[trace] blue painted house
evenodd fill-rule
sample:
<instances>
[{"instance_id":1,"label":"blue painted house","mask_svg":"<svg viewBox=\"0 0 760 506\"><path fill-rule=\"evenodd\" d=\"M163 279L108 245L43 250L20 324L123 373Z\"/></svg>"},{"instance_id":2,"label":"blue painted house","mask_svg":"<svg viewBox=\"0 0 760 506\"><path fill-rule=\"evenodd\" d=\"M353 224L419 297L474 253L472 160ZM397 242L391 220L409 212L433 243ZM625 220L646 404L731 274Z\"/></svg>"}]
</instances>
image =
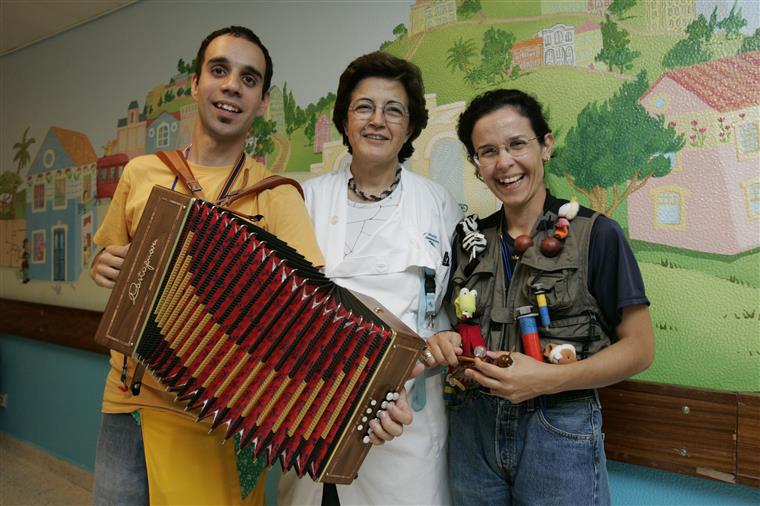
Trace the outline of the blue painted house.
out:
<instances>
[{"instance_id":1,"label":"blue painted house","mask_svg":"<svg viewBox=\"0 0 760 506\"><path fill-rule=\"evenodd\" d=\"M178 149L178 145L180 120L180 113L170 113L165 111L153 120L148 120L147 125L147 136L145 146L145 153L149 154L159 151Z\"/></svg>"},{"instance_id":2,"label":"blue painted house","mask_svg":"<svg viewBox=\"0 0 760 506\"><path fill-rule=\"evenodd\" d=\"M74 282L90 263L92 256L92 239L95 228L95 214L96 168L97 156L87 136L82 133L51 126L30 167L26 180L26 237L29 242L30 257L29 262L29 275L31 279L58 282Z\"/></svg>"}]
</instances>

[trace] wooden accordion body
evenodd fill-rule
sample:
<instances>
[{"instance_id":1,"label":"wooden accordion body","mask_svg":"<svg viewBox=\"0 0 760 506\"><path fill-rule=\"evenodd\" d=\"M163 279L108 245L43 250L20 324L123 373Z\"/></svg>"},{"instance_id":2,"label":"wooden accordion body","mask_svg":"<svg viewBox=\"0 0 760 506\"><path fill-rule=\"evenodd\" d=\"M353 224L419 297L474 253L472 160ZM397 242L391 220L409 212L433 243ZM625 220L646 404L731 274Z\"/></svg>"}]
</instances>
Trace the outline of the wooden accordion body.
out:
<instances>
[{"instance_id":1,"label":"wooden accordion body","mask_svg":"<svg viewBox=\"0 0 760 506\"><path fill-rule=\"evenodd\" d=\"M423 340L375 301L337 286L282 241L242 217L204 201L155 186L151 194L125 262L98 329L96 342L136 358L169 390L201 419L211 417L212 428L226 426L226 439L238 433L242 446L253 444L255 455L266 452L270 466L279 458L282 467L323 482L350 484L371 445L365 443L369 420L375 416L388 393L400 390L425 344Z\"/></svg>"}]
</instances>

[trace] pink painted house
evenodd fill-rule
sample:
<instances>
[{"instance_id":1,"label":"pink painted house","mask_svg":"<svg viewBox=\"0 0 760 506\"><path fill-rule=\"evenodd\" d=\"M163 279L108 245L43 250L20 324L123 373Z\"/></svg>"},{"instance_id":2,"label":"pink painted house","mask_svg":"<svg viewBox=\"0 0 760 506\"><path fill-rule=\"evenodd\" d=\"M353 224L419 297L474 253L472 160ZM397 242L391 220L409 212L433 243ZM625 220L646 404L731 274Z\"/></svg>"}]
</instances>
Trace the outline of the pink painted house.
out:
<instances>
[{"instance_id":1,"label":"pink painted house","mask_svg":"<svg viewBox=\"0 0 760 506\"><path fill-rule=\"evenodd\" d=\"M650 180L645 187L629 196L628 207L630 238L705 252L733 255L760 247L760 51L748 53L665 72L641 98L641 104L651 115L661 115L680 132L685 134L686 142L681 151L671 155L673 170L668 176Z\"/></svg>"},{"instance_id":2,"label":"pink painted house","mask_svg":"<svg viewBox=\"0 0 760 506\"><path fill-rule=\"evenodd\" d=\"M330 140L330 131L331 123L329 118L325 114L321 114L317 120L315 126L315 132L313 144L313 149L314 153L322 153L323 145Z\"/></svg>"}]
</instances>

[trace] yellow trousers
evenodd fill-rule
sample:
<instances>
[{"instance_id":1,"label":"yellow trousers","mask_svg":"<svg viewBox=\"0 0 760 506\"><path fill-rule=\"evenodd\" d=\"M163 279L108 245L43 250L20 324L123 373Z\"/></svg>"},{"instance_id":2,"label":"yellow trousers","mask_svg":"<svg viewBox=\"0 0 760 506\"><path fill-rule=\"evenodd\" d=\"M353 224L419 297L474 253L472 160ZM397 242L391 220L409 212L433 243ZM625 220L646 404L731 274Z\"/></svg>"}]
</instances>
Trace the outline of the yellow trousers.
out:
<instances>
[{"instance_id":1,"label":"yellow trousers","mask_svg":"<svg viewBox=\"0 0 760 506\"><path fill-rule=\"evenodd\" d=\"M222 445L222 429L209 436L207 424L198 423L174 413L142 408L141 415L151 505L264 505L266 471L262 474L254 490L243 501L236 465L234 446L231 440Z\"/></svg>"}]
</instances>

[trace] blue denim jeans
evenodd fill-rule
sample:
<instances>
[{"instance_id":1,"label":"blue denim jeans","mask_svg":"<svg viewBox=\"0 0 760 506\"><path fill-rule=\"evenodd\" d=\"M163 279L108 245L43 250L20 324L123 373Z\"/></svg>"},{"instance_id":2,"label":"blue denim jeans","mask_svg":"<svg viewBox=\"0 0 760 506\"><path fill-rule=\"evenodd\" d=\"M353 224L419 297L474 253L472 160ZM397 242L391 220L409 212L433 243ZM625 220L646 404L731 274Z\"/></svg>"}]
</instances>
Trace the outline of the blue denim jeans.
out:
<instances>
[{"instance_id":1,"label":"blue denim jeans","mask_svg":"<svg viewBox=\"0 0 760 506\"><path fill-rule=\"evenodd\" d=\"M103 414L97 445L92 499L93 505L131 505L149 505L148 483L141 428L131 414Z\"/></svg>"},{"instance_id":2,"label":"blue denim jeans","mask_svg":"<svg viewBox=\"0 0 760 506\"><path fill-rule=\"evenodd\" d=\"M449 467L452 501L458 505L607 505L611 502L601 428L601 415L599 402L593 390L583 394L565 393L547 397L542 408L537 401L534 409L527 403L516 404L478 391L462 393L449 406Z\"/></svg>"}]
</instances>

